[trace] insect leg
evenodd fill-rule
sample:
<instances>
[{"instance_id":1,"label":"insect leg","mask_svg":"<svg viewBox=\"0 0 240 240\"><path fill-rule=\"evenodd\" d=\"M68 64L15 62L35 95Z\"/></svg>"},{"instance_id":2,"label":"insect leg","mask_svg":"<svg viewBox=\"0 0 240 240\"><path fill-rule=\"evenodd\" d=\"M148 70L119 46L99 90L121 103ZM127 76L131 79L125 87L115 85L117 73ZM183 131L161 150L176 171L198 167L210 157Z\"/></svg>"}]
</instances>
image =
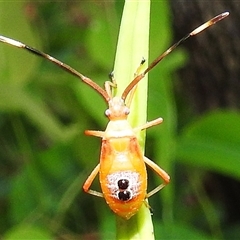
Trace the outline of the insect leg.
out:
<instances>
[{"instance_id":1,"label":"insect leg","mask_svg":"<svg viewBox=\"0 0 240 240\"><path fill-rule=\"evenodd\" d=\"M114 77L114 75L112 71L109 75L110 81L106 81L104 84L105 91L106 91L110 98L111 100L112 98L112 88L117 88L117 83Z\"/></svg>"},{"instance_id":2,"label":"insect leg","mask_svg":"<svg viewBox=\"0 0 240 240\"><path fill-rule=\"evenodd\" d=\"M105 136L105 132L103 131L89 130L85 130L85 134L88 135L94 136L102 138Z\"/></svg>"},{"instance_id":3,"label":"insect leg","mask_svg":"<svg viewBox=\"0 0 240 240\"><path fill-rule=\"evenodd\" d=\"M148 208L151 214L152 216L153 214L153 210L151 206L149 204L146 198L144 201L144 206L145 204L146 208Z\"/></svg>"},{"instance_id":4,"label":"insect leg","mask_svg":"<svg viewBox=\"0 0 240 240\"><path fill-rule=\"evenodd\" d=\"M142 59L139 66L138 67L135 73L134 74L134 78L138 76L138 74L139 76L141 72L143 72L144 65L146 61L145 57L144 59L143 57Z\"/></svg>"},{"instance_id":5,"label":"insect leg","mask_svg":"<svg viewBox=\"0 0 240 240\"><path fill-rule=\"evenodd\" d=\"M137 87L137 85L135 85L130 92L127 97L125 102L127 107L129 107L130 108L132 100L136 91ZM143 72L143 68L146 61L143 57L141 61L141 62L136 71L134 74L134 78L138 76L138 74L139 76L142 70Z\"/></svg>"},{"instance_id":6,"label":"insect leg","mask_svg":"<svg viewBox=\"0 0 240 240\"><path fill-rule=\"evenodd\" d=\"M158 118L156 119L151 121L144 124L133 129L135 132L141 131L148 128L159 124L163 122L163 119L162 118Z\"/></svg>"},{"instance_id":7,"label":"insect leg","mask_svg":"<svg viewBox=\"0 0 240 240\"><path fill-rule=\"evenodd\" d=\"M146 157L144 157L144 162L151 168L163 179L164 183L161 184L148 193L147 194L147 198L148 198L153 195L159 191L166 185L170 182L170 176L162 169L155 163Z\"/></svg>"},{"instance_id":8,"label":"insect leg","mask_svg":"<svg viewBox=\"0 0 240 240\"><path fill-rule=\"evenodd\" d=\"M93 190L89 189L92 183L98 173L99 173L100 165L99 163L94 169L90 175L88 177L83 186L83 190L88 193L94 195L94 196L103 197L103 194L100 192Z\"/></svg>"}]
</instances>

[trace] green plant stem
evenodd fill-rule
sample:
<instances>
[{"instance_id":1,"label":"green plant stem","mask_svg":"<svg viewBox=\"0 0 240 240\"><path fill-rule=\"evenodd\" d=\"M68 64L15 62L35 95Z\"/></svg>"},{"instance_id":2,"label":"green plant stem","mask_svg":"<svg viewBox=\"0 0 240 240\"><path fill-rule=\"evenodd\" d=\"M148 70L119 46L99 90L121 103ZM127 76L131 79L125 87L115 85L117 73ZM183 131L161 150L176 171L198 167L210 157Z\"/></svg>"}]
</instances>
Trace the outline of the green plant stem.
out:
<instances>
[{"instance_id":1,"label":"green plant stem","mask_svg":"<svg viewBox=\"0 0 240 240\"><path fill-rule=\"evenodd\" d=\"M125 1L125 4L122 18L119 36L114 69L114 76L117 82L117 86L116 95L121 95L124 90L131 80L132 81L135 73L143 57L148 59L149 39L150 6L150 0L146 1ZM154 239L153 229L150 211L144 203L138 213L129 220L127 220L117 217L117 239ZM129 121L133 127L141 125L146 122L147 104L147 76L138 85L130 110ZM137 136L142 150L144 150L145 136L145 132L143 131Z\"/></svg>"}]
</instances>

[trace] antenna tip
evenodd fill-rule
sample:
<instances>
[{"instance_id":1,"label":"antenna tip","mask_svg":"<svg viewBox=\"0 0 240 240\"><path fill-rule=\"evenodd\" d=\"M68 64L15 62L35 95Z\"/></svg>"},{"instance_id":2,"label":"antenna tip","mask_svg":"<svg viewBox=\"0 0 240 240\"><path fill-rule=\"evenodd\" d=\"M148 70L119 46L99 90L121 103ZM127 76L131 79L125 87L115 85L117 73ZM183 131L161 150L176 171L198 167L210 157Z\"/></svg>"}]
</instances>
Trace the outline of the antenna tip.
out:
<instances>
[{"instance_id":1,"label":"antenna tip","mask_svg":"<svg viewBox=\"0 0 240 240\"><path fill-rule=\"evenodd\" d=\"M231 13L227 12L229 11L222 13L223 16L226 17Z\"/></svg>"},{"instance_id":2,"label":"antenna tip","mask_svg":"<svg viewBox=\"0 0 240 240\"><path fill-rule=\"evenodd\" d=\"M216 16L203 24L194 30L188 35L193 36L201 32L207 28L222 20L228 16L229 14L229 12L226 12L222 13Z\"/></svg>"},{"instance_id":3,"label":"antenna tip","mask_svg":"<svg viewBox=\"0 0 240 240\"><path fill-rule=\"evenodd\" d=\"M209 21L210 25L214 24L219 21L225 18L229 15L229 12L226 12L222 13L215 17Z\"/></svg>"},{"instance_id":4,"label":"antenna tip","mask_svg":"<svg viewBox=\"0 0 240 240\"><path fill-rule=\"evenodd\" d=\"M221 14L219 16L220 19L218 20L221 20L228 16L230 14L227 10L227 12L224 12Z\"/></svg>"}]
</instances>

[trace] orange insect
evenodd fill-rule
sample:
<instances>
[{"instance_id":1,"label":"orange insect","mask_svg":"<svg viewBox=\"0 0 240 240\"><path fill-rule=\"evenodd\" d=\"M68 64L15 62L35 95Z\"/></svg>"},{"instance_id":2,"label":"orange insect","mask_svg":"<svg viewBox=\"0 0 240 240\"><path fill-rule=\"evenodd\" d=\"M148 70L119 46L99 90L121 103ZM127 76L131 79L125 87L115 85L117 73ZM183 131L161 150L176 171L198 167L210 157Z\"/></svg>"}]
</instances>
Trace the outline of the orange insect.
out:
<instances>
[{"instance_id":1,"label":"orange insect","mask_svg":"<svg viewBox=\"0 0 240 240\"><path fill-rule=\"evenodd\" d=\"M130 112L131 99L133 98L135 88L139 82L143 79L145 75L167 55L171 52L180 44L188 38L197 34L226 17L230 14L226 12L213 18L194 30L188 34L158 57L141 73L138 73L142 67L139 67L136 76L125 89L121 97L112 96L111 89L115 83L105 82L105 90L90 79L74 69L49 55L22 43L0 35L0 41L12 45L16 47L25 49L54 63L68 72L76 76L100 94L108 104L108 108L105 113L109 120L109 122L105 131L97 131L89 130L85 131L86 134L102 138L102 142L100 162L95 168L89 176L83 186L84 191L93 195L100 197L104 197L110 208L118 215L126 219L131 218L138 211L145 200L163 188L170 180L169 175L155 163L143 155L135 133L161 123L163 119L159 118L144 124L144 125L132 128L127 119ZM146 165L153 169L162 179L163 183L158 186L147 194L147 178ZM95 191L90 189L92 183L99 172L99 175L102 192Z\"/></svg>"}]
</instances>

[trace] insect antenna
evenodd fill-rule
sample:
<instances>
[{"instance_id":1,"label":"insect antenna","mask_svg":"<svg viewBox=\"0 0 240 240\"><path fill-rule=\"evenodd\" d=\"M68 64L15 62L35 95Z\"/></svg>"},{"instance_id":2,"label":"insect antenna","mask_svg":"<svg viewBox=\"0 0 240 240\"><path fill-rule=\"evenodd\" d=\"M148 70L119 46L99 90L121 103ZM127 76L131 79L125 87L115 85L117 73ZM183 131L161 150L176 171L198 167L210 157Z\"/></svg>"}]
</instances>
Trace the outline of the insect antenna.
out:
<instances>
[{"instance_id":1,"label":"insect antenna","mask_svg":"<svg viewBox=\"0 0 240 240\"><path fill-rule=\"evenodd\" d=\"M143 79L146 74L147 73L153 68L164 58L180 45L183 42L190 37L194 36L201 32L207 28L213 25L219 21L223 19L229 15L229 12L225 12L221 14L220 14L201 25L186 35L173 45L164 52L153 61L144 71L144 72L135 77L126 88L123 93L122 95L122 99L125 100L129 93L138 83L142 79Z\"/></svg>"},{"instance_id":2,"label":"insect antenna","mask_svg":"<svg viewBox=\"0 0 240 240\"><path fill-rule=\"evenodd\" d=\"M36 55L48 60L61 68L65 71L79 78L85 83L91 87L101 95L106 101L107 103L110 99L110 97L104 89L102 88L96 83L89 78L85 76L73 68L66 64L51 56L32 47L15 40L5 37L0 35L0 42L6 43L16 47L24 49Z\"/></svg>"}]
</instances>

